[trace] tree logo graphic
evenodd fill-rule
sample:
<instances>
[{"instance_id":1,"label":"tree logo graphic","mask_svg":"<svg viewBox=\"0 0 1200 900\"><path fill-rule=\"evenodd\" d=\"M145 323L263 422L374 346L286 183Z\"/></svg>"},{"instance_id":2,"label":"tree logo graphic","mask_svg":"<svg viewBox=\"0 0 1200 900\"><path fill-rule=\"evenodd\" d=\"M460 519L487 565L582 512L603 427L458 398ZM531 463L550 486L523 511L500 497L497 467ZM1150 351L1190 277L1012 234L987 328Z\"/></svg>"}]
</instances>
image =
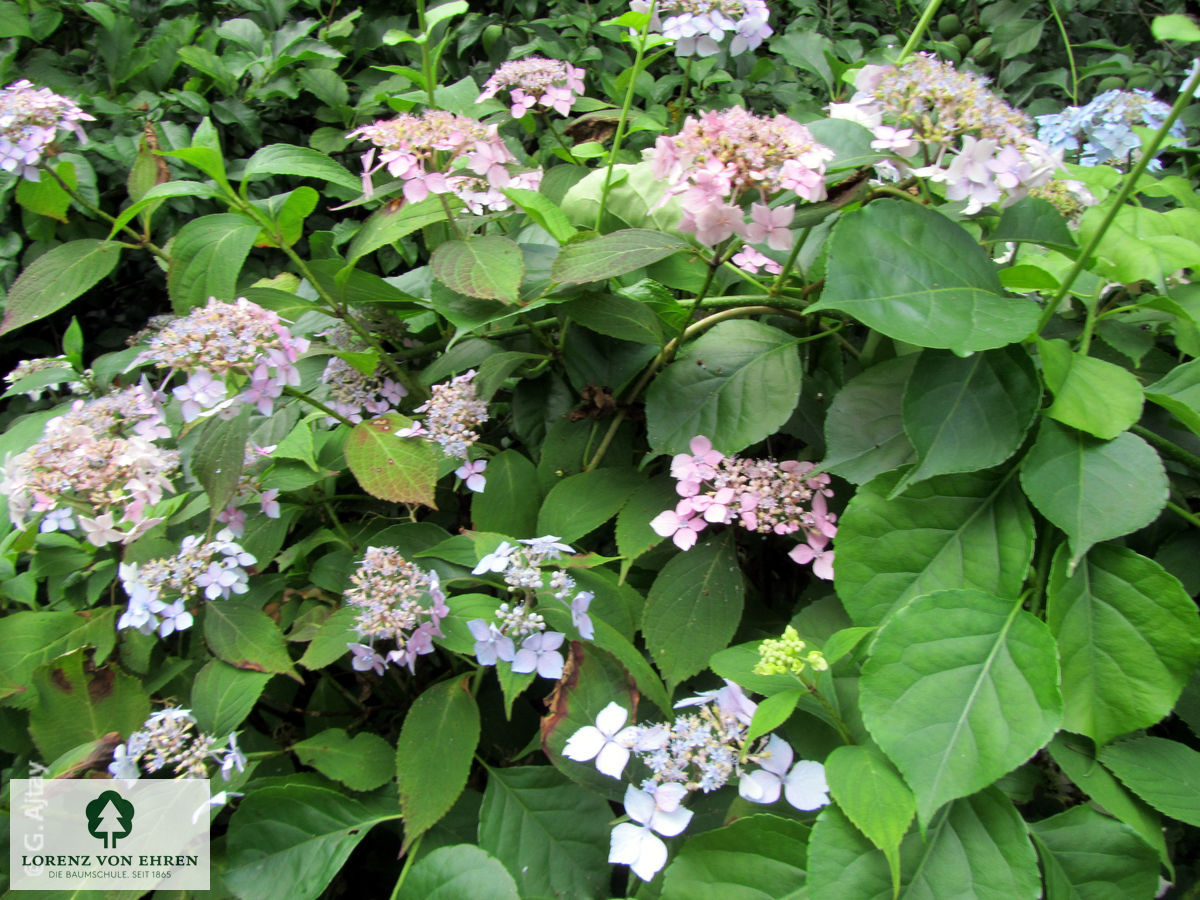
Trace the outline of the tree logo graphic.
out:
<instances>
[{"instance_id":1,"label":"tree logo graphic","mask_svg":"<svg viewBox=\"0 0 1200 900\"><path fill-rule=\"evenodd\" d=\"M92 836L103 840L105 849L115 849L117 839L127 837L131 833L135 809L133 805L114 790L107 790L85 806L85 812L88 823L88 831Z\"/></svg>"}]
</instances>

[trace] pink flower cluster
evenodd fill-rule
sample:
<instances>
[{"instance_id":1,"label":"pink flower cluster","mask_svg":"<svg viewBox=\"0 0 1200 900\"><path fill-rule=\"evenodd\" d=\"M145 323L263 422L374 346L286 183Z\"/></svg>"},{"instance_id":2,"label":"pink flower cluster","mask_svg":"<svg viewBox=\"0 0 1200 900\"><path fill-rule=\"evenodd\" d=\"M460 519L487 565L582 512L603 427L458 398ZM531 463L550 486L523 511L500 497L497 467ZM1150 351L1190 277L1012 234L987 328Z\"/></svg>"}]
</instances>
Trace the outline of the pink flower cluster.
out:
<instances>
[{"instance_id":1,"label":"pink flower cluster","mask_svg":"<svg viewBox=\"0 0 1200 900\"><path fill-rule=\"evenodd\" d=\"M653 156L653 174L668 184L668 196L680 194L684 214L678 230L695 234L699 242L710 247L736 234L748 242L763 244L777 250L790 248L793 239L789 227L795 211L794 204L771 208L770 195L789 190L804 201L815 202L825 198L824 171L835 152L817 142L806 127L785 116L757 116L739 107L688 117L679 135L658 137ZM748 222L742 204L749 198L757 198Z\"/></svg>"},{"instance_id":2,"label":"pink flower cluster","mask_svg":"<svg viewBox=\"0 0 1200 900\"><path fill-rule=\"evenodd\" d=\"M356 424L367 417L379 416L397 410L401 399L409 393L404 385L390 377L382 364L377 365L373 374L365 374L340 357L331 357L320 379L329 389L328 403L332 409ZM339 349L357 351L365 350L366 346L344 323L322 334L331 345ZM331 418L326 421L331 424L335 421Z\"/></svg>"},{"instance_id":3,"label":"pink flower cluster","mask_svg":"<svg viewBox=\"0 0 1200 900\"><path fill-rule=\"evenodd\" d=\"M48 422L42 438L7 464L1 488L8 497L10 518L21 527L29 516L44 513L41 531L80 531L96 546L133 540L162 519L146 517L146 511L174 489L170 479L179 468L179 452L159 446L155 441L170 436L163 419L159 396L141 384L88 401L76 400L67 413Z\"/></svg>"},{"instance_id":4,"label":"pink flower cluster","mask_svg":"<svg viewBox=\"0 0 1200 900\"><path fill-rule=\"evenodd\" d=\"M968 201L964 212L973 214L989 204L1010 205L1051 179L1061 163L1061 154L1033 136L1032 121L989 90L983 76L957 71L952 65L922 52L899 66L868 65L859 70L855 82L856 92L849 102L830 104L831 117L855 120L874 132L873 148L893 154L891 170L902 177L912 173L944 185L948 201Z\"/></svg>"},{"instance_id":5,"label":"pink flower cluster","mask_svg":"<svg viewBox=\"0 0 1200 900\"><path fill-rule=\"evenodd\" d=\"M499 91L508 89L513 119L520 119L535 106L554 110L562 116L568 116L576 97L584 94L584 70L561 61L537 57L506 62L489 78L476 103L496 96Z\"/></svg>"},{"instance_id":6,"label":"pink flower cluster","mask_svg":"<svg viewBox=\"0 0 1200 900\"><path fill-rule=\"evenodd\" d=\"M414 671L416 657L433 652L433 638L442 636L440 621L449 613L436 571L425 572L402 557L395 547L370 547L351 579L352 586L343 594L347 605L357 610L356 629L370 644L348 644L354 655L353 667L361 672L371 669L382 675L387 663L394 663ZM395 642L396 648L383 657L372 648L376 639Z\"/></svg>"},{"instance_id":7,"label":"pink flower cluster","mask_svg":"<svg viewBox=\"0 0 1200 900\"><path fill-rule=\"evenodd\" d=\"M720 51L722 42L727 35L732 35L728 49L733 56L757 48L774 30L767 24L769 10L764 0L661 0L656 5L650 28L676 43L676 56L711 56ZM646 0L632 0L630 7L637 12L648 13L651 4Z\"/></svg>"},{"instance_id":8,"label":"pink flower cluster","mask_svg":"<svg viewBox=\"0 0 1200 900\"><path fill-rule=\"evenodd\" d=\"M269 416L284 387L299 385L299 372L293 363L310 347L307 339L294 337L278 315L243 298L228 304L210 297L209 303L184 316L171 320L149 338L147 348L134 363L153 362L157 367L179 370L189 374L187 383L174 389L184 420L189 422L226 401L232 381L236 387L248 380L247 384L226 407L232 416L238 404L253 403L261 414Z\"/></svg>"},{"instance_id":9,"label":"pink flower cluster","mask_svg":"<svg viewBox=\"0 0 1200 900\"><path fill-rule=\"evenodd\" d=\"M453 194L463 201L472 212L479 214L488 209L503 210L512 206L501 190L508 187L537 190L541 180L542 170L516 171L518 162L499 136L497 126L486 126L475 120L444 111L430 110L419 115L403 114L391 120L380 120L349 133L347 137L368 141L375 145L363 155L363 189L368 198L373 192L371 176L382 168L403 181L404 198L410 202L417 202L431 195Z\"/></svg>"},{"instance_id":10,"label":"pink flower cluster","mask_svg":"<svg viewBox=\"0 0 1200 900\"><path fill-rule=\"evenodd\" d=\"M832 495L827 474L808 475L814 466L811 462L744 459L719 453L705 436L694 437L689 444L691 452L674 456L670 472L677 481L676 489L681 498L674 510L663 511L650 522L652 529L662 537L670 537L682 551L694 547L699 533L710 524L738 524L751 531L783 535L803 532L806 542L795 547L788 555L799 564L812 564L814 575L827 580L833 577L834 552L827 546L836 533L836 516L828 511L826 498Z\"/></svg>"},{"instance_id":11,"label":"pink flower cluster","mask_svg":"<svg viewBox=\"0 0 1200 900\"><path fill-rule=\"evenodd\" d=\"M22 79L7 86L0 93L0 170L15 173L31 181L39 181L40 175L36 168L46 150L53 142L59 131L71 131L84 145L88 141L79 122L94 121L94 117L84 112L71 101L44 88L37 90L30 81Z\"/></svg>"},{"instance_id":12,"label":"pink flower cluster","mask_svg":"<svg viewBox=\"0 0 1200 900\"><path fill-rule=\"evenodd\" d=\"M425 423L417 422L396 432L399 437L421 436L440 445L445 455L467 461L469 448L480 438L476 428L489 419L486 403L478 398L476 385L473 380L477 372L470 370L445 383L432 386L430 399L414 411L426 415ZM482 467L464 467L459 474L466 480L482 471Z\"/></svg>"}]
</instances>

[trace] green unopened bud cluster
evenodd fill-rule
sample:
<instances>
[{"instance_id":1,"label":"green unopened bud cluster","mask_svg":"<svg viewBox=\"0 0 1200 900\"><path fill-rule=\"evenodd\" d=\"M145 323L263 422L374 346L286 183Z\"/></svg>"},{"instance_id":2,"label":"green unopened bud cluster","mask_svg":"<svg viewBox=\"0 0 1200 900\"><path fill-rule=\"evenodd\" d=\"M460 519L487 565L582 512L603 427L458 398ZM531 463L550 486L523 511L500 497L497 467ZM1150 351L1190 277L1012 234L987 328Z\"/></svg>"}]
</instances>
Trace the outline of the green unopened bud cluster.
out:
<instances>
[{"instance_id":1,"label":"green unopened bud cluster","mask_svg":"<svg viewBox=\"0 0 1200 900\"><path fill-rule=\"evenodd\" d=\"M752 671L758 675L801 674L807 666L816 672L828 669L828 663L819 650L814 649L805 653L806 643L801 639L795 628L789 625L780 639L768 639L763 641L759 648L760 659Z\"/></svg>"}]
</instances>

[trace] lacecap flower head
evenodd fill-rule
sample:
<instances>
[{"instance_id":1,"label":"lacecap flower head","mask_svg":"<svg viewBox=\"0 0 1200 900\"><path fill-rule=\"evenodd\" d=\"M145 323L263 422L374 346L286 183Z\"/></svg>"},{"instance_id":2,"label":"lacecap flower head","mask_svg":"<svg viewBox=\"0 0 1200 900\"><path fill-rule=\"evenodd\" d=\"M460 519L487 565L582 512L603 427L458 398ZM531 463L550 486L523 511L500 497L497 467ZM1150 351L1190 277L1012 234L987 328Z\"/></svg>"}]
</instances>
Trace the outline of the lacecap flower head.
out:
<instances>
[{"instance_id":1,"label":"lacecap flower head","mask_svg":"<svg viewBox=\"0 0 1200 900\"><path fill-rule=\"evenodd\" d=\"M729 51L733 56L758 48L774 31L768 23L769 10L764 0L661 0L656 4L650 26L652 30L675 42L677 56L712 56L719 52L727 37ZM630 6L633 11L645 13L651 8L648 0L632 0Z\"/></svg>"},{"instance_id":2,"label":"lacecap flower head","mask_svg":"<svg viewBox=\"0 0 1200 900\"><path fill-rule=\"evenodd\" d=\"M506 62L489 78L476 103L496 96L502 89L509 92L512 117L520 119L533 107L553 110L563 116L568 116L576 97L584 93L584 70L558 60L532 57Z\"/></svg>"},{"instance_id":3,"label":"lacecap flower head","mask_svg":"<svg viewBox=\"0 0 1200 900\"><path fill-rule=\"evenodd\" d=\"M38 89L28 80L22 79L7 86L0 93L0 169L17 174L29 180L39 181L39 174L36 167L59 132L72 132L83 144L88 141L79 122L93 121L94 117L86 113L72 101L45 88Z\"/></svg>"}]
</instances>

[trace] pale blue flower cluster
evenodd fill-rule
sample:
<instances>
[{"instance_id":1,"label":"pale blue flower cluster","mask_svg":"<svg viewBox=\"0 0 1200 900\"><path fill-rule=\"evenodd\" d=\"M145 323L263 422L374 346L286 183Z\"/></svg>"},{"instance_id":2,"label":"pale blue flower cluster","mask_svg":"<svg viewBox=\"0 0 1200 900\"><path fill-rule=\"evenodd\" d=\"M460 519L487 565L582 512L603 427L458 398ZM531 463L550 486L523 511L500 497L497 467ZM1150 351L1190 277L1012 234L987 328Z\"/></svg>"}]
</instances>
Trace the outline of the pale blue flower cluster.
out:
<instances>
[{"instance_id":1,"label":"pale blue flower cluster","mask_svg":"<svg viewBox=\"0 0 1200 900\"><path fill-rule=\"evenodd\" d=\"M1147 91L1135 89L1130 91L1112 90L1104 92L1082 107L1067 107L1059 113L1038 116L1039 138L1053 149L1078 152L1080 165L1093 166L1112 162L1121 163L1140 151L1142 141L1132 128L1139 126L1158 129L1170 112L1169 105L1156 99ZM1171 135L1182 138L1185 132L1181 123L1175 123L1170 130ZM1159 169L1158 161L1151 161L1149 168Z\"/></svg>"}]
</instances>

